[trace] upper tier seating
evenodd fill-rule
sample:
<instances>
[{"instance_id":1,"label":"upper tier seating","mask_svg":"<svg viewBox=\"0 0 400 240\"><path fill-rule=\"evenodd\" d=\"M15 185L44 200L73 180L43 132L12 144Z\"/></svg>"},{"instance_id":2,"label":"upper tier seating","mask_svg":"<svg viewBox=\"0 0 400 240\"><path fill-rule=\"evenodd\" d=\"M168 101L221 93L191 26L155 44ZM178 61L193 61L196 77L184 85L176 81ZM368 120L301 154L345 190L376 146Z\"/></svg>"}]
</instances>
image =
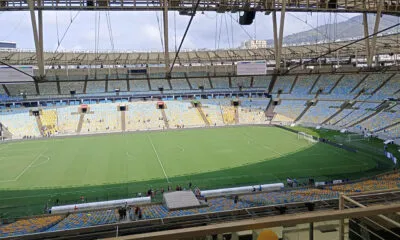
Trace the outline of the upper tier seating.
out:
<instances>
[{"instance_id":1,"label":"upper tier seating","mask_svg":"<svg viewBox=\"0 0 400 240\"><path fill-rule=\"evenodd\" d=\"M397 121L400 121L400 106L396 104L396 106L387 111L380 112L380 113L368 119L360 124L361 128L365 128L369 131L373 131L378 130L387 126L388 126Z\"/></svg>"},{"instance_id":2,"label":"upper tier seating","mask_svg":"<svg viewBox=\"0 0 400 240\"><path fill-rule=\"evenodd\" d=\"M285 94L289 93L293 84L294 80L295 80L296 76L292 76L286 75L288 76L279 76L274 86L272 93L278 93L279 90L282 90L282 93Z\"/></svg>"},{"instance_id":3,"label":"upper tier seating","mask_svg":"<svg viewBox=\"0 0 400 240\"><path fill-rule=\"evenodd\" d=\"M316 94L321 88L323 90L322 93L326 94L330 92L341 76L342 75L335 74L337 75L321 75L318 80L311 92L312 94Z\"/></svg>"},{"instance_id":4,"label":"upper tier seating","mask_svg":"<svg viewBox=\"0 0 400 240\"><path fill-rule=\"evenodd\" d=\"M115 89L119 89L121 91L127 91L127 81L125 80L108 80L108 92L115 92Z\"/></svg>"},{"instance_id":5,"label":"upper tier seating","mask_svg":"<svg viewBox=\"0 0 400 240\"><path fill-rule=\"evenodd\" d=\"M271 76L254 76L253 79L253 88L269 89L267 88L269 87L271 80Z\"/></svg>"},{"instance_id":6,"label":"upper tier seating","mask_svg":"<svg viewBox=\"0 0 400 240\"><path fill-rule=\"evenodd\" d=\"M380 104L376 103L357 102L353 107L353 109L345 109L338 115L333 119L330 121L333 123L340 120L340 122L336 125L344 127L351 124L352 123L365 117L373 113L375 108Z\"/></svg>"},{"instance_id":7,"label":"upper tier seating","mask_svg":"<svg viewBox=\"0 0 400 240\"><path fill-rule=\"evenodd\" d=\"M40 94L45 95L54 95L59 94L58 91L57 87L57 83L55 82L42 82L44 83L39 83L39 88ZM104 93L104 90L103 91Z\"/></svg>"},{"instance_id":8,"label":"upper tier seating","mask_svg":"<svg viewBox=\"0 0 400 240\"><path fill-rule=\"evenodd\" d=\"M211 79L214 89L229 89L229 79L226 77L217 77L215 78L211 78Z\"/></svg>"},{"instance_id":9,"label":"upper tier seating","mask_svg":"<svg viewBox=\"0 0 400 240\"><path fill-rule=\"evenodd\" d=\"M11 96L20 96L21 93L25 93L28 95L36 95L36 88L34 83L32 81L31 83L13 84L7 84L7 86L6 86Z\"/></svg>"},{"instance_id":10,"label":"upper tier seating","mask_svg":"<svg viewBox=\"0 0 400 240\"><path fill-rule=\"evenodd\" d=\"M171 90L170 86L169 85L167 80L163 79L150 79L151 90L156 91L158 91L161 86L164 90Z\"/></svg>"},{"instance_id":11,"label":"upper tier seating","mask_svg":"<svg viewBox=\"0 0 400 240\"><path fill-rule=\"evenodd\" d=\"M100 93L105 92L105 81L88 81L87 84L86 93Z\"/></svg>"},{"instance_id":12,"label":"upper tier seating","mask_svg":"<svg viewBox=\"0 0 400 240\"><path fill-rule=\"evenodd\" d=\"M84 82L80 82L82 81L78 82L60 82L61 95L62 94L66 94L64 95L70 94L70 91L76 91L76 94L82 94L84 89Z\"/></svg>"},{"instance_id":13,"label":"upper tier seating","mask_svg":"<svg viewBox=\"0 0 400 240\"><path fill-rule=\"evenodd\" d=\"M189 81L192 86L193 89L195 90L199 89L200 86L203 86L205 90L206 89L211 89L210 83L208 78L189 78Z\"/></svg>"},{"instance_id":14,"label":"upper tier seating","mask_svg":"<svg viewBox=\"0 0 400 240\"><path fill-rule=\"evenodd\" d=\"M173 79L169 80L171 81L172 88L175 90L186 90L190 89L190 87L187 82L185 78L180 78L182 79Z\"/></svg>"},{"instance_id":15,"label":"upper tier seating","mask_svg":"<svg viewBox=\"0 0 400 240\"><path fill-rule=\"evenodd\" d=\"M366 76L363 74L353 74L349 75L344 75L340 82L337 85L332 91L330 95L322 96L320 97L324 97L334 99L347 99L345 100L352 99L357 93L358 92L351 93L351 90Z\"/></svg>"},{"instance_id":16,"label":"upper tier seating","mask_svg":"<svg viewBox=\"0 0 400 240\"><path fill-rule=\"evenodd\" d=\"M318 77L318 75L300 75L302 76L298 76L298 78L296 84L293 89L291 95L294 97L303 97L309 95L309 93L314 82L315 82Z\"/></svg>"},{"instance_id":17,"label":"upper tier seating","mask_svg":"<svg viewBox=\"0 0 400 240\"><path fill-rule=\"evenodd\" d=\"M358 92L363 89L365 90L364 94L370 94L382 84L385 80L391 76L391 74L369 74L367 78L359 85L355 91Z\"/></svg>"},{"instance_id":18,"label":"upper tier seating","mask_svg":"<svg viewBox=\"0 0 400 240\"><path fill-rule=\"evenodd\" d=\"M239 88L240 86L244 88L250 88L251 82L251 77L231 77L232 88Z\"/></svg>"},{"instance_id":19,"label":"upper tier seating","mask_svg":"<svg viewBox=\"0 0 400 240\"><path fill-rule=\"evenodd\" d=\"M149 82L145 79L141 80L129 80L130 88L131 91L136 91L140 92L145 91L150 91L148 83Z\"/></svg>"}]
</instances>

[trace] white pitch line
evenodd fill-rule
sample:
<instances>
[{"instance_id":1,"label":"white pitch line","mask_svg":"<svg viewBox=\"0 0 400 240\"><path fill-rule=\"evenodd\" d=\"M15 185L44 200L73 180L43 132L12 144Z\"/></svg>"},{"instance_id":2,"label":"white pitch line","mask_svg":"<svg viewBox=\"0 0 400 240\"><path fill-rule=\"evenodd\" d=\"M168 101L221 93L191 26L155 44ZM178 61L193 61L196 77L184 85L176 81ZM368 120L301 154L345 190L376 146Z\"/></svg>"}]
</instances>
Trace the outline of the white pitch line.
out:
<instances>
[{"instance_id":1,"label":"white pitch line","mask_svg":"<svg viewBox=\"0 0 400 240\"><path fill-rule=\"evenodd\" d=\"M152 140L151 139L149 135L147 135L148 138L150 142L157 157L159 163L161 167L166 179L169 184L170 182L164 168L162 163L157 152Z\"/></svg>"},{"instance_id":2,"label":"white pitch line","mask_svg":"<svg viewBox=\"0 0 400 240\"><path fill-rule=\"evenodd\" d=\"M40 155L40 157L44 157L48 159L46 160L45 161L40 163L36 165L31 166L33 167L37 167L46 163L51 159L50 157L42 155Z\"/></svg>"},{"instance_id":3,"label":"white pitch line","mask_svg":"<svg viewBox=\"0 0 400 240\"><path fill-rule=\"evenodd\" d=\"M248 139L249 140L253 141L254 143L255 144L267 149L273 152L278 155L278 156L283 157L284 155L272 148L266 145L261 144L257 142L251 137L248 134L244 133L242 134L245 135Z\"/></svg>"},{"instance_id":4,"label":"white pitch line","mask_svg":"<svg viewBox=\"0 0 400 240\"><path fill-rule=\"evenodd\" d=\"M43 152L39 153L37 157L26 167L24 169L14 180L14 181L18 181L18 180L31 166L39 159L42 154L42 153Z\"/></svg>"}]
</instances>

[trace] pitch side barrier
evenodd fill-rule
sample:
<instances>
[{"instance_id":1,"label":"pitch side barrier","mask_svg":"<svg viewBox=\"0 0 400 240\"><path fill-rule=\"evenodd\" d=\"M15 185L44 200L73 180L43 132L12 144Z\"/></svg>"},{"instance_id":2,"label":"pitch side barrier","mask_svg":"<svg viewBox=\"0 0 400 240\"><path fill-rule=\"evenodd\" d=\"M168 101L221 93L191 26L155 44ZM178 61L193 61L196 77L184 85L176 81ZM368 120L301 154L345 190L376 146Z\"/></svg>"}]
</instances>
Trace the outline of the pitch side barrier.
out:
<instances>
[{"instance_id":1,"label":"pitch side barrier","mask_svg":"<svg viewBox=\"0 0 400 240\"><path fill-rule=\"evenodd\" d=\"M350 152L357 153L358 151L356 149L349 147L345 145L339 144L331 141L327 139L315 137L316 136L312 136L314 140L315 140L322 143L328 144L332 146L340 148L346 150ZM274 125L277 127L297 134L301 131L299 131L289 128L285 127L286 126Z\"/></svg>"}]
</instances>

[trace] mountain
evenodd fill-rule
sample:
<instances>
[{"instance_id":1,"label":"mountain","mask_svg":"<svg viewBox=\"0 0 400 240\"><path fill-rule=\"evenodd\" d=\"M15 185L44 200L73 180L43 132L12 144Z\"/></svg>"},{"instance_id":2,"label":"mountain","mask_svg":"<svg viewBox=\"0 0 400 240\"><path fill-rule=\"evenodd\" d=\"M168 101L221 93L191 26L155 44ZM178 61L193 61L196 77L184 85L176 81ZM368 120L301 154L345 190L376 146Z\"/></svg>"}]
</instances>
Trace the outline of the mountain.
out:
<instances>
[{"instance_id":1,"label":"mountain","mask_svg":"<svg viewBox=\"0 0 400 240\"><path fill-rule=\"evenodd\" d=\"M285 44L299 44L306 43L327 42L331 42L337 40L348 40L356 38L364 37L363 16L359 15L337 24L326 24L310 30L297 33L285 36L283 42ZM399 17L388 15L383 15L380 22L379 30L381 30L389 27L400 22ZM374 26L375 20L375 15L369 13L368 20L369 34L372 34ZM385 31L384 34L400 32L400 26L390 29L389 31ZM269 39L271 40L267 40L268 45L273 45L273 39Z\"/></svg>"}]
</instances>

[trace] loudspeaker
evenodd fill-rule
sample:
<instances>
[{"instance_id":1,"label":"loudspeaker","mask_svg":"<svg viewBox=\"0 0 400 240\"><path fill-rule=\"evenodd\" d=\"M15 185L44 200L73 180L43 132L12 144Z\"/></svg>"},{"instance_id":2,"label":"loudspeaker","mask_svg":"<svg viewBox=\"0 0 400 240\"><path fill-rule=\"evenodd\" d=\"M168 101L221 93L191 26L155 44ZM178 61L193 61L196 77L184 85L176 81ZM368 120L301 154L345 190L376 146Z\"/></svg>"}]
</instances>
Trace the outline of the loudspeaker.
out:
<instances>
[{"instance_id":1,"label":"loudspeaker","mask_svg":"<svg viewBox=\"0 0 400 240\"><path fill-rule=\"evenodd\" d=\"M244 11L244 13L241 17L240 15L239 22L239 24L242 25L248 25L252 24L255 17L256 12L254 11Z\"/></svg>"}]
</instances>

